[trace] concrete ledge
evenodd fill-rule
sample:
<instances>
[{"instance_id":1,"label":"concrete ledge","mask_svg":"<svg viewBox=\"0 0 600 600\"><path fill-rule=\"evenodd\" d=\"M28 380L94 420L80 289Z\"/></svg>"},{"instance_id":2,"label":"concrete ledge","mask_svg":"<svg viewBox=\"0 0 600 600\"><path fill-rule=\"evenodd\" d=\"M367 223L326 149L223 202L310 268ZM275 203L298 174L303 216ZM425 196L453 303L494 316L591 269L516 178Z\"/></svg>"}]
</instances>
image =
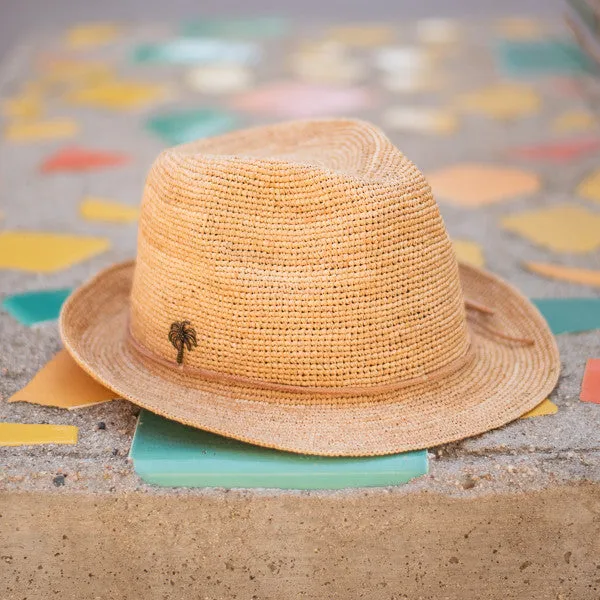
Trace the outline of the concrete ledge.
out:
<instances>
[{"instance_id":1,"label":"concrete ledge","mask_svg":"<svg viewBox=\"0 0 600 600\"><path fill-rule=\"evenodd\" d=\"M424 492L409 494L389 490L330 493L209 492L193 496L130 493L121 495L54 494L1 492L0 496L0 597L4 600L59 598L63 600L99 599L124 600L234 599L277 600L287 598L396 600L405 599L470 599L589 600L600 598L600 484L585 484L520 494L501 494L472 498L458 498Z\"/></svg>"}]
</instances>

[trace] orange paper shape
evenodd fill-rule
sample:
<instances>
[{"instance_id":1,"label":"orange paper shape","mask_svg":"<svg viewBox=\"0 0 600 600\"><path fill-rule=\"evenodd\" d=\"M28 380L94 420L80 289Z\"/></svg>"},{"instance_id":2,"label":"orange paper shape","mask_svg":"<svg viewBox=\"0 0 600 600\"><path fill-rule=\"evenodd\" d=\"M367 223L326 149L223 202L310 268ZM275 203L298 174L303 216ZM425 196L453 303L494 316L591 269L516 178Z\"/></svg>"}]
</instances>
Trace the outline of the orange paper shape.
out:
<instances>
[{"instance_id":1,"label":"orange paper shape","mask_svg":"<svg viewBox=\"0 0 600 600\"><path fill-rule=\"evenodd\" d=\"M37 424L9 423L2 422L0 425L0 446L17 446L47 444L76 444L78 436L78 427L67 425Z\"/></svg>"},{"instance_id":2,"label":"orange paper shape","mask_svg":"<svg viewBox=\"0 0 600 600\"><path fill-rule=\"evenodd\" d=\"M41 172L46 173L60 171L82 171L126 164L130 161L130 157L124 154L106 151L89 150L81 147L72 146L59 151L44 161L40 168Z\"/></svg>"},{"instance_id":3,"label":"orange paper shape","mask_svg":"<svg viewBox=\"0 0 600 600\"><path fill-rule=\"evenodd\" d=\"M66 408L70 410L89 406L109 401L119 396L96 381L85 372L71 357L67 351L63 349L56 354L34 377L25 387L9 398L8 402L25 402L47 406Z\"/></svg>"},{"instance_id":4,"label":"orange paper shape","mask_svg":"<svg viewBox=\"0 0 600 600\"><path fill-rule=\"evenodd\" d=\"M565 204L539 210L529 211L505 217L501 221L504 228L521 235L531 242L558 252L586 253L600 247L600 215L581 207Z\"/></svg>"},{"instance_id":5,"label":"orange paper shape","mask_svg":"<svg viewBox=\"0 0 600 600\"><path fill-rule=\"evenodd\" d=\"M588 402L600 404L600 359L588 359L585 370L582 382L582 386L580 396L580 400L584 402Z\"/></svg>"},{"instance_id":6,"label":"orange paper shape","mask_svg":"<svg viewBox=\"0 0 600 600\"><path fill-rule=\"evenodd\" d=\"M540 188L540 178L534 173L514 168L474 164L457 164L429 174L428 180L437 199L445 200L456 205L466 207L475 207L487 205L534 193Z\"/></svg>"},{"instance_id":7,"label":"orange paper shape","mask_svg":"<svg viewBox=\"0 0 600 600\"><path fill-rule=\"evenodd\" d=\"M548 399L546 399L538 405L520 417L522 419L555 414L558 412L558 406Z\"/></svg>"},{"instance_id":8,"label":"orange paper shape","mask_svg":"<svg viewBox=\"0 0 600 600\"><path fill-rule=\"evenodd\" d=\"M550 278L585 285L600 287L600 271L579 268L569 267L554 264L531 262L527 262L523 264L529 271Z\"/></svg>"}]
</instances>

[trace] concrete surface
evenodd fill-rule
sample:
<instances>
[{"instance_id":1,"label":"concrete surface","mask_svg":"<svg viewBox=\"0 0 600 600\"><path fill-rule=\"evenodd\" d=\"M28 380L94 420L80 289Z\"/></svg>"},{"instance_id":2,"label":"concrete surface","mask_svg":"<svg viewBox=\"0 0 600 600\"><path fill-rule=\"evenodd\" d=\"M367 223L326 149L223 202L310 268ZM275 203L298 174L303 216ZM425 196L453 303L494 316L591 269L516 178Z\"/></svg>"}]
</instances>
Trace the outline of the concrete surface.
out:
<instances>
[{"instance_id":1,"label":"concrete surface","mask_svg":"<svg viewBox=\"0 0 600 600\"><path fill-rule=\"evenodd\" d=\"M116 598L184 598L190 588L201 598L360 598L598 598L598 564L600 461L600 407L577 400L585 361L600 352L598 332L558 336L564 372L552 399L560 408L558 415L522 420L470 440L430 450L431 474L396 489L309 493L207 490L160 490L141 483L126 459L138 409L122 401L73 412L0 401L0 421L72 423L81 429L77 446L0 448L0 597L10 599L52 597L106 597L109 588ZM0 141L0 200L4 229L27 228L110 236L113 246L109 252L65 271L44 276L5 270L0 276L0 296L31 289L77 285L103 267L135 254L135 225L107 225L80 220L77 205L86 193L134 204L139 201L146 171L163 144L142 129L144 117L172 105L145 110L131 115L66 108L56 98L49 103L52 114L73 114L82 124L81 144L133 153L133 165L89 174L38 176L37 165L64 142L16 145ZM563 166L543 165L528 166L542 175L543 189L536 195L478 210L463 210L444 204L441 209L452 237L475 240L483 245L488 268L511 281L531 297L596 295L591 288L542 279L521 269L523 258L600 269L600 253L556 256L498 228L498 217L525 209L571 202L596 210L589 202L574 198L573 189L597 164L598 154ZM442 138L390 132L391 139L426 172L463 159L515 165L502 153L507 146L547 139L549 120L564 110L587 106L587 96L561 96L550 79L532 83L544 99L542 114L523 121L503 124L476 117L466 118L458 135ZM0 312L0 392L4 399L23 386L60 346L55 323L28 330ZM489 26L473 25L461 54L449 56L446 65L452 84L437 97L419 98L415 102L446 102L458 93L498 80L488 48ZM184 93L180 69L146 70L124 64L122 59L136 40L170 35L171 24L138 26L109 52L124 74L170 82L183 94L172 106L187 106L208 100ZM31 76L34 59L40 52L60 49L59 33L50 33L27 39L5 64L0 94L11 94ZM271 63L259 67L263 80L285 68L282 56L270 51ZM414 29L410 22L398 25L399 39L411 39ZM382 91L382 106L409 101ZM361 115L381 124L382 107ZM66 475L64 487L56 488L52 480L59 472Z\"/></svg>"}]
</instances>

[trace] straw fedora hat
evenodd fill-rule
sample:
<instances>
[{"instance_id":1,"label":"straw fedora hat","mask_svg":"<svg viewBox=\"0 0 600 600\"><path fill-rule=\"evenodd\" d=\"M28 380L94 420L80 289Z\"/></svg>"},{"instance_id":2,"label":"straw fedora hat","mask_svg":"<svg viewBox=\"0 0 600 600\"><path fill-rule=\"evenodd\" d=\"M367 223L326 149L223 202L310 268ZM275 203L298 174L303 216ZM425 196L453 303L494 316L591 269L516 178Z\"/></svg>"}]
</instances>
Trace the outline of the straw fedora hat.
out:
<instances>
[{"instance_id":1,"label":"straw fedora hat","mask_svg":"<svg viewBox=\"0 0 600 600\"><path fill-rule=\"evenodd\" d=\"M431 190L420 171L374 126L353 119L293 122L250 129L167 149L154 162L147 179L141 209L136 260L112 266L75 291L65 304L60 317L61 336L68 351L87 372L124 398L173 420L259 445L308 454L333 455L377 455L429 447L482 433L512 421L541 402L556 384L560 365L556 343L541 315L527 299L497 276L458 263Z\"/></svg>"}]
</instances>

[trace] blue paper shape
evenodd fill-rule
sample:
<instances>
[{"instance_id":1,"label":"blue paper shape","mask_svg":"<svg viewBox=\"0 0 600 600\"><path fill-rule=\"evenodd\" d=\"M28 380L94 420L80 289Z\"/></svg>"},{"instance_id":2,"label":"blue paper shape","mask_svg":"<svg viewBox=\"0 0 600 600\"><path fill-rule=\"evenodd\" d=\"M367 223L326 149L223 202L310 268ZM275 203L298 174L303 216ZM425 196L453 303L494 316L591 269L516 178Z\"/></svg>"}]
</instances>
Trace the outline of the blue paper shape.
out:
<instances>
[{"instance_id":1,"label":"blue paper shape","mask_svg":"<svg viewBox=\"0 0 600 600\"><path fill-rule=\"evenodd\" d=\"M291 489L338 489L346 487L381 486L398 485L428 472L427 452L422 450L392 455L372 457L329 457L304 455L270 449L248 444L174 422L147 411L141 411L130 453L136 472L146 482L163 486L246 488L261 487Z\"/></svg>"},{"instance_id":2,"label":"blue paper shape","mask_svg":"<svg viewBox=\"0 0 600 600\"><path fill-rule=\"evenodd\" d=\"M146 125L149 130L158 135L170 145L176 145L219 134L229 131L237 126L238 118L232 113L214 109L192 109L155 116L149 119Z\"/></svg>"},{"instance_id":3,"label":"blue paper shape","mask_svg":"<svg viewBox=\"0 0 600 600\"><path fill-rule=\"evenodd\" d=\"M592 62L580 49L576 44L567 41L555 40L527 41L514 41L504 40L497 45L496 52L501 71L510 76L523 77L555 75L580 75L592 71Z\"/></svg>"},{"instance_id":4,"label":"blue paper shape","mask_svg":"<svg viewBox=\"0 0 600 600\"><path fill-rule=\"evenodd\" d=\"M27 292L6 297L2 303L2 307L14 318L24 325L29 326L40 323L55 320L58 318L62 305L71 292L71 288L64 289L44 290Z\"/></svg>"},{"instance_id":5,"label":"blue paper shape","mask_svg":"<svg viewBox=\"0 0 600 600\"><path fill-rule=\"evenodd\" d=\"M182 24L182 35L196 37L210 37L254 39L263 39L279 37L287 33L289 29L289 20L280 17L266 16L241 19L206 19L187 21Z\"/></svg>"},{"instance_id":6,"label":"blue paper shape","mask_svg":"<svg viewBox=\"0 0 600 600\"><path fill-rule=\"evenodd\" d=\"M135 48L133 55L134 62L141 63L151 63L196 65L217 63L252 64L258 61L260 57L260 49L256 44L251 42L198 38L180 38L160 43L144 44Z\"/></svg>"},{"instance_id":7,"label":"blue paper shape","mask_svg":"<svg viewBox=\"0 0 600 600\"><path fill-rule=\"evenodd\" d=\"M546 299L534 299L532 300L547 321L551 330L554 334L583 332L596 329L600 329L600 298L550 298Z\"/></svg>"}]
</instances>

